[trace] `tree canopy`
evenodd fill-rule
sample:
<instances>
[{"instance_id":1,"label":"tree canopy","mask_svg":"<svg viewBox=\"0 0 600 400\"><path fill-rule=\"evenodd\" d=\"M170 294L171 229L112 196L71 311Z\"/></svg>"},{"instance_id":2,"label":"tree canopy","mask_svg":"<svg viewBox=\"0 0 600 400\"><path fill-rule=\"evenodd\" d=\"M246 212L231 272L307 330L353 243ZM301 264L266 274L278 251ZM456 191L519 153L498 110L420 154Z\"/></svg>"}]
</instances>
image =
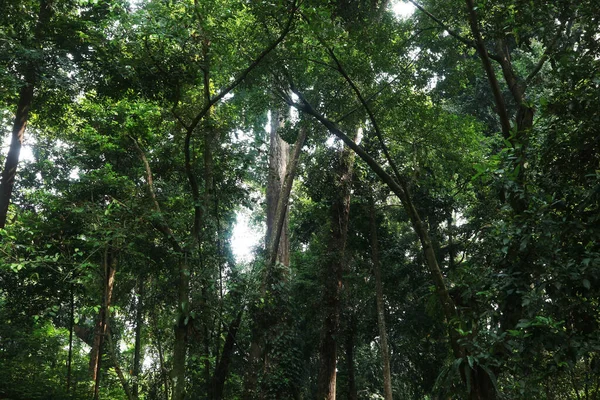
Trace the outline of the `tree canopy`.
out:
<instances>
[{"instance_id":1,"label":"tree canopy","mask_svg":"<svg viewBox=\"0 0 600 400\"><path fill-rule=\"evenodd\" d=\"M0 1L0 120L5 143L0 162L0 399L350 399L600 399L600 19L595 1L433 0L383 1L87 0ZM236 257L240 245L232 233L244 221L252 226L254 246L250 260Z\"/></svg>"}]
</instances>

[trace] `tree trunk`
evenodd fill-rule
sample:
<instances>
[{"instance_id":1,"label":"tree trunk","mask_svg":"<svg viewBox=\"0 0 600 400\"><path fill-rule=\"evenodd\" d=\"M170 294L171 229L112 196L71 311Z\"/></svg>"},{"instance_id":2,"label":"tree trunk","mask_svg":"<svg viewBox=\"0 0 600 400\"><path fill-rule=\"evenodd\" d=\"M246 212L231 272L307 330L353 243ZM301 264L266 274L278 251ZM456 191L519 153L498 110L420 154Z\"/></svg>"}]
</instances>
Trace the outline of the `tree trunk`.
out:
<instances>
[{"instance_id":1,"label":"tree trunk","mask_svg":"<svg viewBox=\"0 0 600 400\"><path fill-rule=\"evenodd\" d=\"M354 370L354 342L356 319L353 314L349 319L348 324L346 336L346 341L345 345L346 349L346 365L348 378L347 389L347 400L357 400L358 396L356 386Z\"/></svg>"},{"instance_id":2,"label":"tree trunk","mask_svg":"<svg viewBox=\"0 0 600 400\"><path fill-rule=\"evenodd\" d=\"M14 122L12 132L10 147L7 155L0 185L0 228L4 228L7 220L8 209L12 195L21 148L33 98L34 82L27 82L21 89Z\"/></svg>"},{"instance_id":3,"label":"tree trunk","mask_svg":"<svg viewBox=\"0 0 600 400\"><path fill-rule=\"evenodd\" d=\"M339 186L335 188L334 198L331 206L330 227L331 236L328 246L327 264L323 275L325 286L323 302L325 313L320 349L320 363L317 381L317 400L336 400L337 344L336 338L339 332L341 291L342 285L342 276L345 260L345 252L349 215L353 164L354 160L353 154L346 146L341 153L338 167L334 177L334 182L339 182Z\"/></svg>"},{"instance_id":4,"label":"tree trunk","mask_svg":"<svg viewBox=\"0 0 600 400\"><path fill-rule=\"evenodd\" d=\"M111 305L112 295L114 287L114 281L117 263L117 258L112 249L107 246L105 250L104 259L103 290L103 302L99 312L98 320L96 326L93 342L93 346L90 355L90 366L91 378L94 383L94 390L93 399L97 400L99 395L100 375L100 371L105 338L107 334L109 308Z\"/></svg>"},{"instance_id":5,"label":"tree trunk","mask_svg":"<svg viewBox=\"0 0 600 400\"><path fill-rule=\"evenodd\" d=\"M5 228L9 206L11 199L22 145L32 103L34 95L34 89L37 79L36 66L30 61L24 71L25 81L20 91L12 130L11 141L0 183L0 229ZM43 31L51 17L52 13L52 0L41 0L38 18L33 39L37 52L42 50L41 42L43 38Z\"/></svg>"},{"instance_id":6,"label":"tree trunk","mask_svg":"<svg viewBox=\"0 0 600 400\"><path fill-rule=\"evenodd\" d=\"M160 366L161 376L163 380L164 394L164 400L169 400L169 396L170 388L169 384L168 371L165 365L163 352L162 347L161 339L158 334L158 328L155 335L155 343L159 357L159 362ZM155 319L155 326L157 326L157 323Z\"/></svg>"},{"instance_id":7,"label":"tree trunk","mask_svg":"<svg viewBox=\"0 0 600 400\"><path fill-rule=\"evenodd\" d=\"M370 208L371 251L371 255L375 280L376 290L376 295L377 313L383 369L384 391L384 400L392 400L391 370L390 367L390 358L385 321L385 309L379 257L379 249L374 201L371 197L369 204Z\"/></svg>"},{"instance_id":8,"label":"tree trunk","mask_svg":"<svg viewBox=\"0 0 600 400\"><path fill-rule=\"evenodd\" d=\"M173 400L181 400L185 399L186 381L185 377L186 373L186 359L188 331L189 313L190 309L189 296L189 281L190 271L186 259L180 261L179 272L178 297L178 314L177 323L174 329L175 335L173 349L173 368L172 372L173 384Z\"/></svg>"},{"instance_id":9,"label":"tree trunk","mask_svg":"<svg viewBox=\"0 0 600 400\"><path fill-rule=\"evenodd\" d=\"M69 393L71 388L72 366L73 344L74 319L74 290L73 285L71 282L70 291L70 310L69 333L69 342L67 364L67 373L66 388L66 392Z\"/></svg>"},{"instance_id":10,"label":"tree trunk","mask_svg":"<svg viewBox=\"0 0 600 400\"><path fill-rule=\"evenodd\" d=\"M400 200L403 207L409 218L412 227L419 238L425 259L425 264L429 271L444 313L445 318L448 323L459 315L454 303L448 291L430 239L428 230L421 218L415 206L406 181L399 174L395 180L385 169L359 145L338 128L336 124L319 113L300 93L296 92L302 103L301 104L293 103L298 109L314 117L333 134L339 138L360 157ZM464 350L458 342L460 338L456 331L447 326L453 352L456 358L463 358Z\"/></svg>"},{"instance_id":11,"label":"tree trunk","mask_svg":"<svg viewBox=\"0 0 600 400\"><path fill-rule=\"evenodd\" d=\"M217 365L212 380L212 400L221 400L223 397L224 386L229 372L229 367L231 363L236 338L241 322L243 313L243 309L238 312L236 317L229 326L227 336L223 347L222 356Z\"/></svg>"},{"instance_id":12,"label":"tree trunk","mask_svg":"<svg viewBox=\"0 0 600 400\"><path fill-rule=\"evenodd\" d=\"M272 226L267 228L268 233L267 248L267 261L263 272L261 292L264 299L266 292L266 285L269 277L275 267L278 260L285 261L279 258L279 247L282 242L283 232L286 225L287 214L292 186L302 147L303 147L307 136L307 129L300 128L297 139L294 146L292 157L288 160L277 200L272 206L276 206L271 222ZM243 399L248 400L257 398L257 389L258 373L260 369L266 366L261 365L260 360L263 355L263 347L264 339L263 334L268 327L260 326L262 327L254 326L252 334L252 338L249 355L249 366L245 378ZM281 139L277 138L271 144L276 147L276 142ZM276 178L280 173L270 175ZM279 119L272 117L272 121ZM274 182L272 188L277 187ZM268 193L267 198L272 197ZM286 245L289 250L289 243Z\"/></svg>"},{"instance_id":13,"label":"tree trunk","mask_svg":"<svg viewBox=\"0 0 600 400\"><path fill-rule=\"evenodd\" d=\"M133 369L132 376L133 383L132 388L132 395L136 400L139 396L139 381L141 358L141 337L143 321L143 308L144 286L144 282L141 276L138 280L138 290L136 314L135 340Z\"/></svg>"},{"instance_id":14,"label":"tree trunk","mask_svg":"<svg viewBox=\"0 0 600 400\"><path fill-rule=\"evenodd\" d=\"M268 248L273 234L278 202L281 194L281 191L286 172L286 168L289 156L289 144L282 139L279 135L280 127L282 123L279 110L275 109L271 111L270 138L269 161L269 166L266 199L267 201L267 217L266 244ZM287 210L286 210L281 237L278 244L277 261L289 267L289 242Z\"/></svg>"}]
</instances>

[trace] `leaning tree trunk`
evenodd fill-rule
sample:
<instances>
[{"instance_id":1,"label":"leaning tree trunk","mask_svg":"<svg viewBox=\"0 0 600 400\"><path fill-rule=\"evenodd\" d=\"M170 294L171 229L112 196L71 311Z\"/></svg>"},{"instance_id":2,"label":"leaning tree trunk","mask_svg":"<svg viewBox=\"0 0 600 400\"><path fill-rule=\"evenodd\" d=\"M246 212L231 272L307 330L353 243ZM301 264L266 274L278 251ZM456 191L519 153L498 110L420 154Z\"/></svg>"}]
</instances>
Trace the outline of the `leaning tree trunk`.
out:
<instances>
[{"instance_id":1,"label":"leaning tree trunk","mask_svg":"<svg viewBox=\"0 0 600 400\"><path fill-rule=\"evenodd\" d=\"M12 132L10 145L0 183L0 229L4 228L6 224L9 205L11 200L21 149L23 142L25 130L29 119L29 113L32 105L34 94L34 89L37 78L36 66L30 61L24 71L25 81L20 91ZM43 38L43 32L51 17L52 13L52 0L41 0L38 18L33 39L37 51L42 51L41 42Z\"/></svg>"},{"instance_id":2,"label":"leaning tree trunk","mask_svg":"<svg viewBox=\"0 0 600 400\"><path fill-rule=\"evenodd\" d=\"M336 396L337 358L337 337L339 332L342 279L342 273L344 268L346 243L348 226L353 164L354 160L353 153L346 147L341 153L338 167L334 174L334 180L337 184L331 208L330 221L330 237L327 252L326 264L323 276L325 285L323 304L325 313L319 355L319 371L317 381L317 400L335 400Z\"/></svg>"},{"instance_id":3,"label":"leaning tree trunk","mask_svg":"<svg viewBox=\"0 0 600 400\"><path fill-rule=\"evenodd\" d=\"M385 306L383 296L383 287L381 277L381 271L379 257L379 247L377 230L376 215L374 200L371 198L369 204L370 208L369 213L370 217L371 243L371 255L375 280L376 290L376 295L377 315L383 368L384 396L384 400L392 400L391 370L390 367L390 356L388 344L387 333L385 323Z\"/></svg>"},{"instance_id":4,"label":"leaning tree trunk","mask_svg":"<svg viewBox=\"0 0 600 400\"><path fill-rule=\"evenodd\" d=\"M226 339L223 348L222 355L215 369L211 384L211 390L212 392L210 398L213 400L222 400L226 379L229 373L229 370L233 356L237 333L241 323L243 313L243 309L238 312L238 313L233 321L229 325Z\"/></svg>"}]
</instances>

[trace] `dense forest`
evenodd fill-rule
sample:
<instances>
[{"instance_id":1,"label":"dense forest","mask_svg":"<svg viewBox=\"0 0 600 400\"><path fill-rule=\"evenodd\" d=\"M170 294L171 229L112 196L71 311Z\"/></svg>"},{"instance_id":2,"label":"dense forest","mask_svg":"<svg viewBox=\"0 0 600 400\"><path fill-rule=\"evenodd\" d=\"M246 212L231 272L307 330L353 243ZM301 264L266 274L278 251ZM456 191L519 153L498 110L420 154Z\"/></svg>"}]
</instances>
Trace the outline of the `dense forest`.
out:
<instances>
[{"instance_id":1,"label":"dense forest","mask_svg":"<svg viewBox=\"0 0 600 400\"><path fill-rule=\"evenodd\" d=\"M431 399L600 399L600 14L597 0L407 0L0 0L0 121L5 144L0 159L0 399L122 399L126 400L241 399ZM238 255L245 241L256 244L245 257Z\"/></svg>"}]
</instances>

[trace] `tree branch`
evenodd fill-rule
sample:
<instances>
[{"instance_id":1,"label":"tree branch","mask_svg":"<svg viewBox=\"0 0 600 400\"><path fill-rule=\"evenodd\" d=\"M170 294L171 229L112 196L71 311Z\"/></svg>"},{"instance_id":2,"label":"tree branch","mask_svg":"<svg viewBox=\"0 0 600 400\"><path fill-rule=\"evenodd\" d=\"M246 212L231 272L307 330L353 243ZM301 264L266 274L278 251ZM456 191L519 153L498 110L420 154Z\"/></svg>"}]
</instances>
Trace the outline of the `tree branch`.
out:
<instances>
[{"instance_id":1,"label":"tree branch","mask_svg":"<svg viewBox=\"0 0 600 400\"><path fill-rule=\"evenodd\" d=\"M311 115L316 119L333 134L339 138L363 160L400 200L409 217L412 226L415 232L419 237L428 267L446 318L448 322L457 317L458 313L454 303L449 294L434 251L427 229L421 219L409 193L407 186L400 182L395 181L361 146L357 144L338 128L334 122L326 118L313 107L299 91L292 87L292 91L297 95L302 103L294 103L290 98L288 104L307 114ZM458 342L458 338L453 329L449 328L449 333L455 357L462 357L463 351Z\"/></svg>"},{"instance_id":2,"label":"tree branch","mask_svg":"<svg viewBox=\"0 0 600 400\"><path fill-rule=\"evenodd\" d=\"M477 17L475 12L473 0L466 0L468 11L468 18L475 41L476 47L482 61L485 70L495 99L497 110L501 123L503 136L507 139L510 138L510 121L504 99L488 53L478 26Z\"/></svg>"},{"instance_id":3,"label":"tree branch","mask_svg":"<svg viewBox=\"0 0 600 400\"><path fill-rule=\"evenodd\" d=\"M164 235L171 244L174 250L178 252L183 251L179 243L175 237L172 231L164 219L155 192L151 168L147 158L144 152L135 139L131 136L129 136L134 145L139 157L143 162L146 172L146 180L149 193L153 202L154 209L158 215L159 220L157 225L152 222L151 223L154 227Z\"/></svg>"},{"instance_id":4,"label":"tree branch","mask_svg":"<svg viewBox=\"0 0 600 400\"><path fill-rule=\"evenodd\" d=\"M202 208L200 202L199 186L192 167L191 154L191 138L194 130L203 118L207 115L211 108L228 94L244 80L252 70L256 68L264 58L282 42L291 29L295 14L300 4L295 3L285 26L279 37L260 53L254 61L245 69L228 85L219 91L215 97L211 98L208 92L206 103L189 125L182 124L186 131L184 145L185 171L191 187L194 210L195 215L194 219L193 236L197 238L200 228L200 223L202 216ZM204 77L206 80L206 72Z\"/></svg>"},{"instance_id":5,"label":"tree branch","mask_svg":"<svg viewBox=\"0 0 600 400\"><path fill-rule=\"evenodd\" d=\"M468 39L462 36L457 32L451 28L445 23L438 18L427 10L420 4L413 0L407 0L411 3L418 9L425 14L453 37L469 47L473 48L479 52L479 50L476 42ZM500 60L499 56L492 54L488 54L489 58L499 62Z\"/></svg>"},{"instance_id":6,"label":"tree branch","mask_svg":"<svg viewBox=\"0 0 600 400\"><path fill-rule=\"evenodd\" d=\"M331 48L327 48L329 54L337 65L337 69L354 91L360 102L365 109L373 126L374 130L386 159L390 165L398 182L403 182L404 180L401 176L394 161L393 160L390 155L387 147L383 139L383 137L376 118L369 105L358 88L347 73Z\"/></svg>"}]
</instances>

